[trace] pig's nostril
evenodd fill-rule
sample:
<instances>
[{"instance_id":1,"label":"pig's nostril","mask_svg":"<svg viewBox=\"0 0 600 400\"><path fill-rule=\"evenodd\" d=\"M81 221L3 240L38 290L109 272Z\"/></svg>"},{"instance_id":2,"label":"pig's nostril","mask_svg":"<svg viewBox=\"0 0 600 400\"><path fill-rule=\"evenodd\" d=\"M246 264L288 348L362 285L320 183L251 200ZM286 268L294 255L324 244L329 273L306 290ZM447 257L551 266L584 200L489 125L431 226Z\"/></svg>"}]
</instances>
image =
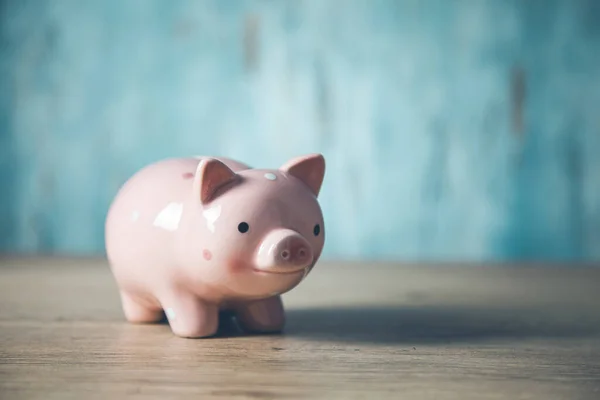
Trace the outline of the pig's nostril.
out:
<instances>
[{"instance_id":1,"label":"pig's nostril","mask_svg":"<svg viewBox=\"0 0 600 400\"><path fill-rule=\"evenodd\" d=\"M306 250L302 248L298 251L298 257L302 259L306 256Z\"/></svg>"},{"instance_id":2,"label":"pig's nostril","mask_svg":"<svg viewBox=\"0 0 600 400\"><path fill-rule=\"evenodd\" d=\"M281 254L281 257L286 260L289 259L290 255L288 250L283 250Z\"/></svg>"}]
</instances>

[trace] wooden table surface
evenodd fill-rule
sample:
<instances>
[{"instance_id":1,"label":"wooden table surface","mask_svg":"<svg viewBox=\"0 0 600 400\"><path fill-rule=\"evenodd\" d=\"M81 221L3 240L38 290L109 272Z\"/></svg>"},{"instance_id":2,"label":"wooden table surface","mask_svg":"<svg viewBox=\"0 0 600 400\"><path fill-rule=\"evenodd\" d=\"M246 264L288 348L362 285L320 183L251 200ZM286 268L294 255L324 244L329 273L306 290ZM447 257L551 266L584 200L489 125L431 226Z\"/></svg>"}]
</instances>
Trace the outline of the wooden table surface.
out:
<instances>
[{"instance_id":1,"label":"wooden table surface","mask_svg":"<svg viewBox=\"0 0 600 400\"><path fill-rule=\"evenodd\" d=\"M288 310L288 327L283 335L242 336L229 326L216 338L191 340L174 337L166 325L130 325L123 320L115 285L104 260L4 258L0 262L0 399L134 398L253 399L317 398L322 399L600 399L600 269L513 267L416 266L377 264L320 264L301 286L283 297Z\"/></svg>"}]
</instances>

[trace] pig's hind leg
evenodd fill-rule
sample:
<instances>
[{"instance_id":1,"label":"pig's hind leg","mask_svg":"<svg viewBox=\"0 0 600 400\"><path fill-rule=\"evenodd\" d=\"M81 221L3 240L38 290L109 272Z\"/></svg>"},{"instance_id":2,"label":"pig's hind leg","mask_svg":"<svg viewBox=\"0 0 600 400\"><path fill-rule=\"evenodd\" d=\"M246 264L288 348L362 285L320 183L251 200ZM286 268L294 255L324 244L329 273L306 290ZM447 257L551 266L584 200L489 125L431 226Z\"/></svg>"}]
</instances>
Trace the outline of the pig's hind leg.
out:
<instances>
[{"instance_id":1,"label":"pig's hind leg","mask_svg":"<svg viewBox=\"0 0 600 400\"><path fill-rule=\"evenodd\" d=\"M160 307L153 307L131 295L121 290L120 294L122 302L122 307L127 320L132 323L153 323L160 322L164 317L164 313Z\"/></svg>"},{"instance_id":2,"label":"pig's hind leg","mask_svg":"<svg viewBox=\"0 0 600 400\"><path fill-rule=\"evenodd\" d=\"M237 305L235 309L236 320L242 329L247 332L260 333L273 333L282 331L285 323L285 316L283 304L279 295L262 300L254 301Z\"/></svg>"}]
</instances>

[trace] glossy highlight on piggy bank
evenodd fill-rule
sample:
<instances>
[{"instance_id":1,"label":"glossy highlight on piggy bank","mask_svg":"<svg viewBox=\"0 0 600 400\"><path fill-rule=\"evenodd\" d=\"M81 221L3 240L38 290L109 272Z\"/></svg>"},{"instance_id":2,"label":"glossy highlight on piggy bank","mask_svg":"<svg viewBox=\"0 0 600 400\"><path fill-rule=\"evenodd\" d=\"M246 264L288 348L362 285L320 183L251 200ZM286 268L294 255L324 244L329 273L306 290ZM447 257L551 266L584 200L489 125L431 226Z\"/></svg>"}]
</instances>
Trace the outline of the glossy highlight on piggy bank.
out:
<instances>
[{"instance_id":1,"label":"glossy highlight on piggy bank","mask_svg":"<svg viewBox=\"0 0 600 400\"><path fill-rule=\"evenodd\" d=\"M106 221L106 250L111 269L119 289L125 318L132 323L151 323L161 321L165 315L174 334L183 337L197 338L215 335L218 328L219 312L228 311L233 313L239 326L247 332L277 332L283 329L285 317L280 295L296 287L312 269L320 256L324 245L325 228L318 196L324 178L325 160L319 153L291 159L278 169L254 169L240 162L223 158L198 157L161 160L140 170L121 187L109 210Z\"/></svg>"}]
</instances>

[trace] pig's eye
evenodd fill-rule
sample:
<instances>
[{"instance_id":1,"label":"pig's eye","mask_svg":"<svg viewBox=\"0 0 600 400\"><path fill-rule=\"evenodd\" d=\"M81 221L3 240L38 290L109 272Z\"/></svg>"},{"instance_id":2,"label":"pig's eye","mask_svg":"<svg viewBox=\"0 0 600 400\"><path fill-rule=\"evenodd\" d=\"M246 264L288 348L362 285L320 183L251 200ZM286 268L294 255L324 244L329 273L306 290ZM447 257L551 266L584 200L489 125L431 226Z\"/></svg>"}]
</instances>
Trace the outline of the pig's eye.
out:
<instances>
[{"instance_id":1,"label":"pig's eye","mask_svg":"<svg viewBox=\"0 0 600 400\"><path fill-rule=\"evenodd\" d=\"M238 231L241 233L245 233L249 230L249 226L248 223L244 222L241 222L238 226Z\"/></svg>"},{"instance_id":2,"label":"pig's eye","mask_svg":"<svg viewBox=\"0 0 600 400\"><path fill-rule=\"evenodd\" d=\"M320 225L318 224L317 223L314 227L313 232L315 236L318 236L320 233Z\"/></svg>"}]
</instances>

